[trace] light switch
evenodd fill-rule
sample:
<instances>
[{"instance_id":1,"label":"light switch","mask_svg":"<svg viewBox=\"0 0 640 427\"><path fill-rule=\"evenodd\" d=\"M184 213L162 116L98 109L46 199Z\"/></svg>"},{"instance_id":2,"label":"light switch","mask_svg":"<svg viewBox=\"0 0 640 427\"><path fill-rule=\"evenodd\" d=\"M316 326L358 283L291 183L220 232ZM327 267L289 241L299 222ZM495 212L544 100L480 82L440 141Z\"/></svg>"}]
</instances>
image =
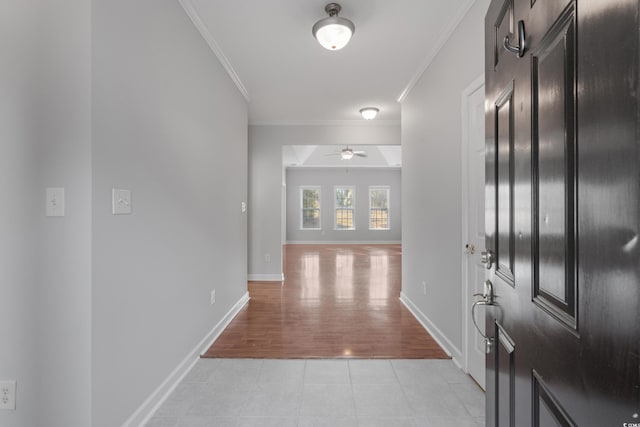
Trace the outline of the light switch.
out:
<instances>
[{"instance_id":1,"label":"light switch","mask_svg":"<svg viewBox=\"0 0 640 427\"><path fill-rule=\"evenodd\" d=\"M65 188L46 188L46 217L63 217L65 214Z\"/></svg>"},{"instance_id":2,"label":"light switch","mask_svg":"<svg viewBox=\"0 0 640 427\"><path fill-rule=\"evenodd\" d=\"M131 191L124 189L117 189L113 188L112 191L112 213L115 215L120 215L131 214L132 210L131 201Z\"/></svg>"},{"instance_id":3,"label":"light switch","mask_svg":"<svg viewBox=\"0 0 640 427\"><path fill-rule=\"evenodd\" d=\"M247 209L247 205L246 202L242 202L241 205L241 212L244 213L245 213Z\"/></svg>"}]
</instances>

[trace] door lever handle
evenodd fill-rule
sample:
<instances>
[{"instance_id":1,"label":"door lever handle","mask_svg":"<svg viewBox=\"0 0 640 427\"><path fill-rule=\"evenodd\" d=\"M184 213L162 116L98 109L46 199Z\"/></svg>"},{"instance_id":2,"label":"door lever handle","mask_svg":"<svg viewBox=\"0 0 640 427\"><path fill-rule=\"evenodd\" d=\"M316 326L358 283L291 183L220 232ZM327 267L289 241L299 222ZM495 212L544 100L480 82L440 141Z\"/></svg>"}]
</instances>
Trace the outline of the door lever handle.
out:
<instances>
[{"instance_id":1,"label":"door lever handle","mask_svg":"<svg viewBox=\"0 0 640 427\"><path fill-rule=\"evenodd\" d=\"M506 50L513 53L516 53L519 58L524 56L526 45L525 29L523 19L518 22L518 45L516 46L512 45L509 39L509 35L506 35L503 41L503 45Z\"/></svg>"},{"instance_id":2,"label":"door lever handle","mask_svg":"<svg viewBox=\"0 0 640 427\"><path fill-rule=\"evenodd\" d=\"M479 303L482 303L488 305L493 305L495 300L493 285L491 281L487 279L484 283L484 288L483 293L476 293L472 296L479 296L483 298Z\"/></svg>"},{"instance_id":3,"label":"door lever handle","mask_svg":"<svg viewBox=\"0 0 640 427\"><path fill-rule=\"evenodd\" d=\"M473 325L484 340L485 344L485 350L488 355L492 350L492 338L488 337L483 333L478 324L476 319L475 310L477 306L487 306L494 305L495 297L492 284L490 280L486 280L484 283L484 293L476 293L472 296L479 296L483 298L483 299L474 302L471 308L471 314Z\"/></svg>"},{"instance_id":4,"label":"door lever handle","mask_svg":"<svg viewBox=\"0 0 640 427\"><path fill-rule=\"evenodd\" d=\"M478 325L477 320L476 322L475 310L477 306L482 305L489 305L486 301L480 300L482 301L477 301L473 303L471 310L472 321L476 329L483 339L485 339L488 337L482 331Z\"/></svg>"}]
</instances>

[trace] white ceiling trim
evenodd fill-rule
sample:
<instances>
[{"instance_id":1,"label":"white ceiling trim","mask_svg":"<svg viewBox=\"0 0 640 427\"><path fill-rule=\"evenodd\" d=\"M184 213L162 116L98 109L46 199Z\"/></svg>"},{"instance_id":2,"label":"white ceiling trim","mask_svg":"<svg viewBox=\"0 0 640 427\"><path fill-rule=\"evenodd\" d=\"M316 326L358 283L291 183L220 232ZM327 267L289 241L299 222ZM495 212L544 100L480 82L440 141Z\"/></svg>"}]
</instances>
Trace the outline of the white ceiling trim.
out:
<instances>
[{"instance_id":1,"label":"white ceiling trim","mask_svg":"<svg viewBox=\"0 0 640 427\"><path fill-rule=\"evenodd\" d=\"M363 119L361 120L320 120L298 121L250 121L248 125L255 126L364 126L375 127L396 126L400 126L401 122L398 120L377 120L367 121Z\"/></svg>"},{"instance_id":2,"label":"white ceiling trim","mask_svg":"<svg viewBox=\"0 0 640 427\"><path fill-rule=\"evenodd\" d=\"M207 28L200 17L198 12L191 0L178 0L181 5L202 36L221 63L240 92L247 102L249 102L249 95L247 90L224 53Z\"/></svg>"},{"instance_id":3,"label":"white ceiling trim","mask_svg":"<svg viewBox=\"0 0 640 427\"><path fill-rule=\"evenodd\" d=\"M425 72L435 57L444 46L469 10L472 7L476 0L468 0L463 6L447 28L442 34L435 47L425 59L422 64L397 99L397 103L402 103Z\"/></svg>"}]
</instances>

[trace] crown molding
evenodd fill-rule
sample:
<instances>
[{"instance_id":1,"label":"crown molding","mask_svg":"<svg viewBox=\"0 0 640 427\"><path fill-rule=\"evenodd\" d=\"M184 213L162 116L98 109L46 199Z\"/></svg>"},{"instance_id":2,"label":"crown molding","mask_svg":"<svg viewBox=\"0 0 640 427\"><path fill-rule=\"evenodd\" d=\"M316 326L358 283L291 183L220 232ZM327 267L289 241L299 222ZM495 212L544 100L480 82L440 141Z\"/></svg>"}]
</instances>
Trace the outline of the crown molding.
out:
<instances>
[{"instance_id":1,"label":"crown molding","mask_svg":"<svg viewBox=\"0 0 640 427\"><path fill-rule=\"evenodd\" d=\"M249 126L356 126L379 127L396 127L401 125L400 120L375 120L367 121L363 119L361 120L316 120L284 121L249 121Z\"/></svg>"},{"instance_id":2,"label":"crown molding","mask_svg":"<svg viewBox=\"0 0 640 427\"><path fill-rule=\"evenodd\" d=\"M178 1L185 11L215 55L221 63L238 89L247 102L249 102L249 95L247 90L222 50L202 20L192 0L178 0Z\"/></svg>"},{"instance_id":3,"label":"crown molding","mask_svg":"<svg viewBox=\"0 0 640 427\"><path fill-rule=\"evenodd\" d=\"M441 35L436 44L434 49L430 52L397 99L397 103L402 103L431 64L434 59L450 38L463 19L477 0L468 0L463 5L449 25Z\"/></svg>"}]
</instances>

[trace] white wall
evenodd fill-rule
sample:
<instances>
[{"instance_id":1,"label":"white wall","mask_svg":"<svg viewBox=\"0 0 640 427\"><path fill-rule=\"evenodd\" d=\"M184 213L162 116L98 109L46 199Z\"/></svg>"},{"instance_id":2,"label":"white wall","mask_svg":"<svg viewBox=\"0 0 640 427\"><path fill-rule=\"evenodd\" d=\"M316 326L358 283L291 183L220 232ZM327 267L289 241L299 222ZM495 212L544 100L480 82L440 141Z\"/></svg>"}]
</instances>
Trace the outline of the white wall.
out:
<instances>
[{"instance_id":1,"label":"white wall","mask_svg":"<svg viewBox=\"0 0 640 427\"><path fill-rule=\"evenodd\" d=\"M461 92L484 71L484 17L490 0L477 0L425 72L401 106L403 159L402 189L403 193L403 297L411 303L424 315L422 320L438 329L442 334L438 337L452 355L460 360L462 345L462 310L470 307L462 307L461 282L461 266L463 250L461 246L461 137ZM423 293L422 280L427 282L427 295Z\"/></svg>"},{"instance_id":2,"label":"white wall","mask_svg":"<svg viewBox=\"0 0 640 427\"><path fill-rule=\"evenodd\" d=\"M248 255L249 279L278 280L282 277L282 221L283 209L282 202L283 184L282 145L324 145L343 144L398 145L400 141L400 127L393 125L377 125L373 123L365 123L361 125L292 126L260 125L249 126L249 245ZM270 254L270 262L265 262L264 254Z\"/></svg>"},{"instance_id":3,"label":"white wall","mask_svg":"<svg viewBox=\"0 0 640 427\"><path fill-rule=\"evenodd\" d=\"M0 192L6 200L0 215L0 326L0 379L17 380L17 411L0 411L0 425L10 427L53 426L90 426L90 413L91 244L91 173L90 2L83 0L66 0L53 3L17 0L2 3L0 49L3 56L0 78ZM44 218L45 187L64 187L66 191L66 216L62 218ZM66 404L60 405L60 396L65 396Z\"/></svg>"},{"instance_id":4,"label":"white wall","mask_svg":"<svg viewBox=\"0 0 640 427\"><path fill-rule=\"evenodd\" d=\"M399 243L401 239L401 172L399 168L343 168L290 168L286 169L287 211L286 219L287 223L287 243L354 242L358 243L375 242ZM334 187L340 185L355 187L355 214L356 230L334 230ZM369 186L388 186L390 191L389 202L390 230L369 230ZM301 213L300 186L320 186L321 192L321 224L322 230L301 230Z\"/></svg>"},{"instance_id":5,"label":"white wall","mask_svg":"<svg viewBox=\"0 0 640 427\"><path fill-rule=\"evenodd\" d=\"M120 426L190 353L246 292L246 215L241 212L241 202L247 199L247 104L176 0L94 0L92 9L93 57L93 246L93 427ZM111 188L123 188L132 190L133 215L128 216L111 215ZM216 289L216 304L212 307L209 302L211 289Z\"/></svg>"}]
</instances>

